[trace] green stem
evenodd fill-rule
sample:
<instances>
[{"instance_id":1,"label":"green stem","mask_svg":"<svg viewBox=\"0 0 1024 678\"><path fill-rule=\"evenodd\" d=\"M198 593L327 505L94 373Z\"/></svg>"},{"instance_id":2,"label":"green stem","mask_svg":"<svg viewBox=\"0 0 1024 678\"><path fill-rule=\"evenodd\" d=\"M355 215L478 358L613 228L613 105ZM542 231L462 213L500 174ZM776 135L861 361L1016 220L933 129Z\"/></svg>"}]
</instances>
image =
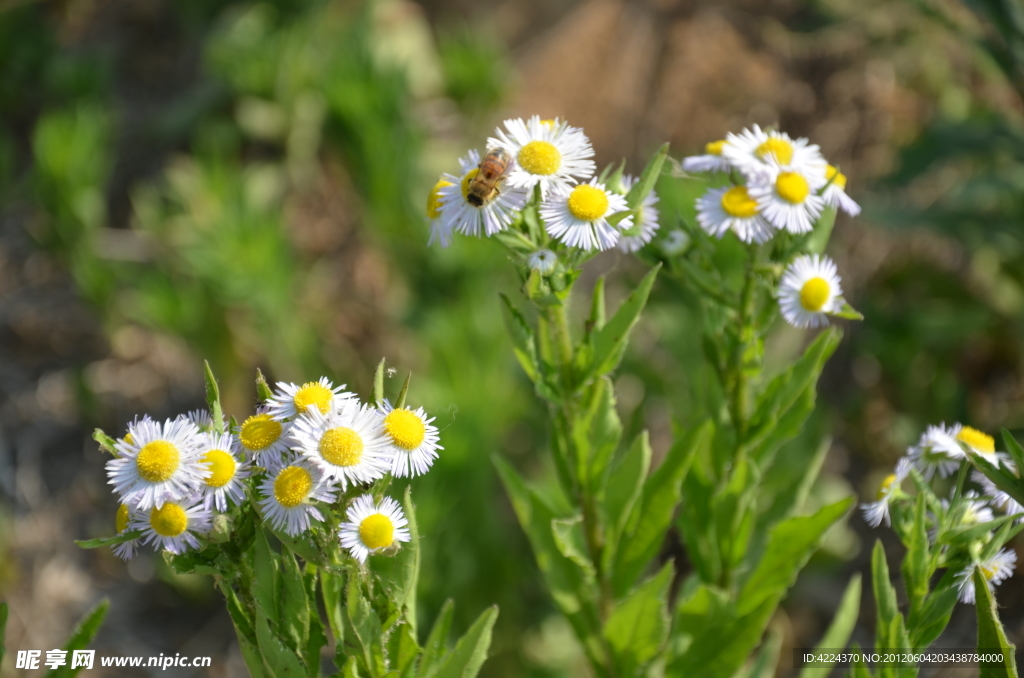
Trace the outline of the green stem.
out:
<instances>
[{"instance_id":1,"label":"green stem","mask_svg":"<svg viewBox=\"0 0 1024 678\"><path fill-rule=\"evenodd\" d=\"M732 377L731 412L737 436L738 448L742 448L750 418L750 382L746 363L748 356L756 341L757 330L754 317L755 307L756 278L755 265L756 251L752 249L746 267L744 284L741 296L739 314L739 334L731 365Z\"/></svg>"}]
</instances>

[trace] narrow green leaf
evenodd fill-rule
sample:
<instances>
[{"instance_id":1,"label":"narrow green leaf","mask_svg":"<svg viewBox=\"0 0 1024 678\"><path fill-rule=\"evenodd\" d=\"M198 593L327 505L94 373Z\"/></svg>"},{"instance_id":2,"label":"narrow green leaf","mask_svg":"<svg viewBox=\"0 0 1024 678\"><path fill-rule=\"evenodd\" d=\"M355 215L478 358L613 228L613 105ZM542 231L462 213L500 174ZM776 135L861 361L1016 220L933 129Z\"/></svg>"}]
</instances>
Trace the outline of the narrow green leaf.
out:
<instances>
[{"instance_id":1,"label":"narrow green leaf","mask_svg":"<svg viewBox=\"0 0 1024 678\"><path fill-rule=\"evenodd\" d=\"M736 674L735 678L774 678L779 664L779 656L784 634L774 624L769 630L768 637L762 644L761 648L758 652L754 662L747 668Z\"/></svg>"},{"instance_id":2,"label":"narrow green leaf","mask_svg":"<svg viewBox=\"0 0 1024 678\"><path fill-rule=\"evenodd\" d=\"M952 571L948 571L932 593L925 600L916 616L912 612L908 619L908 631L910 635L911 646L915 649L923 649L929 647L945 629L948 624L959 598L959 587Z\"/></svg>"},{"instance_id":3,"label":"narrow green leaf","mask_svg":"<svg viewBox=\"0 0 1024 678\"><path fill-rule=\"evenodd\" d=\"M1024 449L1007 429L1003 428L1001 432L1005 447L1013 460L1016 469L1024 469Z\"/></svg>"},{"instance_id":4,"label":"narrow green leaf","mask_svg":"<svg viewBox=\"0 0 1024 678\"><path fill-rule=\"evenodd\" d=\"M204 360L204 375L206 387L206 398L213 421L214 431L217 433L224 433L224 419L220 396L219 387L213 373L208 361Z\"/></svg>"},{"instance_id":5,"label":"narrow green leaf","mask_svg":"<svg viewBox=\"0 0 1024 678\"><path fill-rule=\"evenodd\" d=\"M606 217L607 222L613 227L617 225L627 218L636 216L636 210L632 209L614 213Z\"/></svg>"},{"instance_id":6,"label":"narrow green leaf","mask_svg":"<svg viewBox=\"0 0 1024 678\"><path fill-rule=\"evenodd\" d=\"M252 589L253 596L257 609L262 609L269 621L275 621L274 616L276 612L280 586L277 555L271 549L266 533L263 529L257 529L254 542L253 559L254 578Z\"/></svg>"},{"instance_id":7,"label":"narrow green leaf","mask_svg":"<svg viewBox=\"0 0 1024 678\"><path fill-rule=\"evenodd\" d=\"M69 678L78 674L82 667L71 668L72 658L74 651L86 649L96 636L104 620L109 608L109 601L104 599L85 615L80 621L63 647L67 653L67 664L50 670L46 674L46 678ZM6 621L6 606L4 612L4 621Z\"/></svg>"},{"instance_id":8,"label":"narrow green leaf","mask_svg":"<svg viewBox=\"0 0 1024 678\"><path fill-rule=\"evenodd\" d=\"M669 561L662 568L659 573L643 584L613 608L603 629L604 637L611 648L617 667L617 674L626 676L637 675L650 662L658 656L668 636L670 621L667 605L669 588L674 574L673 562Z\"/></svg>"},{"instance_id":9,"label":"narrow green leaf","mask_svg":"<svg viewBox=\"0 0 1024 678\"><path fill-rule=\"evenodd\" d=\"M861 654L861 647L855 643L851 647L851 653L855 653L858 657L851 667L850 674L851 678L873 678L871 673L866 664L861 660L859 658Z\"/></svg>"},{"instance_id":10,"label":"narrow green leaf","mask_svg":"<svg viewBox=\"0 0 1024 678\"><path fill-rule=\"evenodd\" d=\"M377 407L381 407L384 401L384 381L386 369L386 358L382 358L377 367L374 374L373 401Z\"/></svg>"},{"instance_id":11,"label":"narrow green leaf","mask_svg":"<svg viewBox=\"0 0 1024 678\"><path fill-rule=\"evenodd\" d=\"M877 613L875 648L900 649L889 634L891 626L897 617L903 618L898 610L896 593L890 580L889 572L884 550L880 540L877 540L872 553L872 584Z\"/></svg>"},{"instance_id":12,"label":"narrow green leaf","mask_svg":"<svg viewBox=\"0 0 1024 678\"><path fill-rule=\"evenodd\" d=\"M478 674L480 669L487 657L487 651L491 642L493 627L498 615L498 607L490 607L482 613L462 638L458 641L450 654L443 660L433 678L473 678Z\"/></svg>"},{"instance_id":13,"label":"narrow green leaf","mask_svg":"<svg viewBox=\"0 0 1024 678\"><path fill-rule=\"evenodd\" d=\"M271 628L267 614L258 606L256 610L255 627L259 650L263 658L264 670L267 676L271 678L306 678L307 671L302 660L294 651L290 650L276 633Z\"/></svg>"},{"instance_id":14,"label":"narrow green leaf","mask_svg":"<svg viewBox=\"0 0 1024 678\"><path fill-rule=\"evenodd\" d=\"M834 311L831 315L838 318L861 321L864 320L864 316L843 299L843 304L839 311Z\"/></svg>"},{"instance_id":15,"label":"narrow green leaf","mask_svg":"<svg viewBox=\"0 0 1024 678\"><path fill-rule=\"evenodd\" d=\"M406 400L411 380L412 375L410 371L401 389L395 405L395 409L404 408L406 404Z\"/></svg>"},{"instance_id":16,"label":"narrow green leaf","mask_svg":"<svg viewBox=\"0 0 1024 678\"><path fill-rule=\"evenodd\" d=\"M512 304L506 295L501 294L503 316L508 333L512 341L514 354L530 380L536 384L539 376L536 346L533 330L529 326L521 314Z\"/></svg>"},{"instance_id":17,"label":"narrow green leaf","mask_svg":"<svg viewBox=\"0 0 1024 678\"><path fill-rule=\"evenodd\" d=\"M100 428L96 428L93 433L93 439L100 445L100 449L110 454L117 459L119 455L116 450L116 439L109 436Z\"/></svg>"},{"instance_id":18,"label":"narrow green leaf","mask_svg":"<svg viewBox=\"0 0 1024 678\"><path fill-rule=\"evenodd\" d=\"M622 433L622 425L617 412L613 383L606 377L601 377L592 383L586 390L584 397L584 409L573 421L573 441L577 465L576 477L584 479L594 494L601 494L607 479L607 473L612 459L620 444Z\"/></svg>"},{"instance_id":19,"label":"narrow green leaf","mask_svg":"<svg viewBox=\"0 0 1024 678\"><path fill-rule=\"evenodd\" d=\"M565 557L580 567L588 578L594 577L596 571L588 553L582 526L583 519L581 515L577 515L571 518L561 519L552 519L551 528L555 544L559 552Z\"/></svg>"},{"instance_id":20,"label":"narrow green leaf","mask_svg":"<svg viewBox=\"0 0 1024 678\"><path fill-rule=\"evenodd\" d=\"M632 187L626 196L627 205L632 210L638 209L645 199L652 191L661 173L663 165L668 155L669 144L665 142L655 153L642 172L639 179Z\"/></svg>"},{"instance_id":21,"label":"narrow green leaf","mask_svg":"<svg viewBox=\"0 0 1024 678\"><path fill-rule=\"evenodd\" d=\"M83 549L92 549L105 546L114 546L135 539L141 538L143 534L141 530L131 530L112 537L99 538L88 540L76 540L74 544Z\"/></svg>"},{"instance_id":22,"label":"narrow green leaf","mask_svg":"<svg viewBox=\"0 0 1024 678\"><path fill-rule=\"evenodd\" d=\"M838 608L831 624L815 648L815 652L831 649L845 648L853 629L856 624L859 612L861 595L861 578L859 573L853 576L844 593ZM826 665L819 665L803 668L798 678L827 678L831 671L832 662Z\"/></svg>"},{"instance_id":23,"label":"narrow green leaf","mask_svg":"<svg viewBox=\"0 0 1024 678\"><path fill-rule=\"evenodd\" d=\"M595 282L594 289L592 294L590 314L587 323L587 331L588 335L603 328L606 322L605 285L605 277L600 275Z\"/></svg>"},{"instance_id":24,"label":"narrow green leaf","mask_svg":"<svg viewBox=\"0 0 1024 678\"><path fill-rule=\"evenodd\" d=\"M606 524L610 528L606 530L604 557L606 567L612 563L621 538L632 515L634 507L641 501L643 486L648 474L652 455L647 432L643 431L628 449L609 476L602 505Z\"/></svg>"},{"instance_id":25,"label":"narrow green leaf","mask_svg":"<svg viewBox=\"0 0 1024 678\"><path fill-rule=\"evenodd\" d=\"M995 484L997 488L1007 493L1020 504L1024 505L1024 480L1010 473L1001 466L996 466L980 455L972 453L968 455L972 464Z\"/></svg>"},{"instance_id":26,"label":"narrow green leaf","mask_svg":"<svg viewBox=\"0 0 1024 678\"><path fill-rule=\"evenodd\" d=\"M343 678L360 678L357 662L354 656L349 658L345 661L342 673Z\"/></svg>"},{"instance_id":27,"label":"narrow green leaf","mask_svg":"<svg viewBox=\"0 0 1024 678\"><path fill-rule=\"evenodd\" d=\"M447 642L454 612L454 602L449 598L442 607L431 631L423 648L423 652L419 665L419 676L425 676L436 670L447 650Z\"/></svg>"},{"instance_id":28,"label":"narrow green leaf","mask_svg":"<svg viewBox=\"0 0 1024 678\"><path fill-rule=\"evenodd\" d=\"M410 624L402 622L391 632L387 639L388 655L391 660L390 665L391 671L405 672L415 661L420 651L414 632Z\"/></svg>"},{"instance_id":29,"label":"narrow green leaf","mask_svg":"<svg viewBox=\"0 0 1024 678\"><path fill-rule=\"evenodd\" d=\"M256 388L257 398L258 402L262 403L270 400L273 396L272 391L266 379L261 370L257 368Z\"/></svg>"},{"instance_id":30,"label":"narrow green leaf","mask_svg":"<svg viewBox=\"0 0 1024 678\"><path fill-rule=\"evenodd\" d=\"M329 626L338 648L343 648L345 631L343 595L344 585L344 575L333 573L325 569L319 573L321 593Z\"/></svg>"},{"instance_id":31,"label":"narrow green leaf","mask_svg":"<svg viewBox=\"0 0 1024 678\"><path fill-rule=\"evenodd\" d=\"M928 593L930 574L929 570L930 550L927 528L926 494L918 493L915 503L914 522L911 529L907 553L903 562L902 569L908 595L911 601L911 613L922 604Z\"/></svg>"},{"instance_id":32,"label":"narrow green leaf","mask_svg":"<svg viewBox=\"0 0 1024 678\"><path fill-rule=\"evenodd\" d=\"M979 678L1016 678L1015 647L1007 638L1002 625L999 619L995 601L988 586L988 582L978 567L974 569L973 577L978 624L978 636L977 647L979 653L1002 653L1003 662L984 662L979 664Z\"/></svg>"},{"instance_id":33,"label":"narrow green leaf","mask_svg":"<svg viewBox=\"0 0 1024 678\"><path fill-rule=\"evenodd\" d=\"M285 531L281 530L272 529L272 532L277 539L290 550L307 562L311 562L319 566L326 566L329 564L307 533L296 535L288 535Z\"/></svg>"},{"instance_id":34,"label":"narrow green leaf","mask_svg":"<svg viewBox=\"0 0 1024 678\"><path fill-rule=\"evenodd\" d=\"M806 248L809 253L816 254L822 254L825 250L830 239L836 217L837 211L835 207L827 206L822 212L818 219L813 226L813 230L806 243Z\"/></svg>"},{"instance_id":35,"label":"narrow green leaf","mask_svg":"<svg viewBox=\"0 0 1024 678\"><path fill-rule=\"evenodd\" d=\"M593 366L590 373L586 377L608 374L616 368L622 356L631 330L637 322L644 307L661 266L659 263L643 278L635 290L631 293L604 327L594 333L593 337L594 355Z\"/></svg>"},{"instance_id":36,"label":"narrow green leaf","mask_svg":"<svg viewBox=\"0 0 1024 678\"><path fill-rule=\"evenodd\" d=\"M292 553L285 548L279 553L281 589L277 625L283 640L297 653L302 653L306 647L309 631L310 606L307 599L304 579Z\"/></svg>"},{"instance_id":37,"label":"narrow green leaf","mask_svg":"<svg viewBox=\"0 0 1024 678\"><path fill-rule=\"evenodd\" d=\"M386 671L383 649L383 630L381 621L363 594L358 577L350 575L347 587L345 607L354 642L350 647L359 654L363 665L371 676L383 675Z\"/></svg>"}]
</instances>

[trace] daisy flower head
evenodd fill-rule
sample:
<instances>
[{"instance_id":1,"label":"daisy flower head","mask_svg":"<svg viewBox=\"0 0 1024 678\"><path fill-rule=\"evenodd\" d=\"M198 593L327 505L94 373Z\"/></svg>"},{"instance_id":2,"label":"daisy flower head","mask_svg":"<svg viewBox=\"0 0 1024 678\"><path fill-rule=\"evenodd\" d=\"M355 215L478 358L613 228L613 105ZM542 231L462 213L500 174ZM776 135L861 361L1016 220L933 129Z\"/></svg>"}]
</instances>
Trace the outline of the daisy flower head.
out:
<instances>
[{"instance_id":1,"label":"daisy flower head","mask_svg":"<svg viewBox=\"0 0 1024 678\"><path fill-rule=\"evenodd\" d=\"M354 394L344 391L345 384L335 387L327 377L322 377L316 382L306 382L300 386L293 383L279 382L275 385L277 389L273 396L267 403L268 411L272 418L278 421L290 420L312 408L318 409L321 413L325 414L335 405L353 398Z\"/></svg>"},{"instance_id":2,"label":"daisy flower head","mask_svg":"<svg viewBox=\"0 0 1024 678\"><path fill-rule=\"evenodd\" d=\"M129 530L130 525L133 520L138 520L141 515L141 512L127 504L121 503L118 507L115 518L116 533L120 535ZM142 540L138 538L123 542L114 546L112 550L115 556L125 561L129 560L133 558Z\"/></svg>"},{"instance_id":3,"label":"daisy flower head","mask_svg":"<svg viewBox=\"0 0 1024 678\"><path fill-rule=\"evenodd\" d=\"M377 552L395 546L396 542L410 542L410 533L406 526L408 522L397 501L389 497L385 497L377 505L370 494L359 496L351 505L346 512L347 521L340 525L339 536L342 547L347 549L360 563L364 563L370 553Z\"/></svg>"},{"instance_id":4,"label":"daisy flower head","mask_svg":"<svg viewBox=\"0 0 1024 678\"><path fill-rule=\"evenodd\" d=\"M335 500L335 491L324 479L323 474L313 465L292 458L292 461L276 472L268 473L259 486L260 496L258 503L265 520L269 522L274 529L282 530L289 535L293 536L310 529L312 520L321 522L325 519L321 513L311 502L318 501L329 503Z\"/></svg>"},{"instance_id":5,"label":"daisy flower head","mask_svg":"<svg viewBox=\"0 0 1024 678\"><path fill-rule=\"evenodd\" d=\"M806 138L793 139L786 133L773 130L764 131L756 124L738 134L728 133L720 153L733 165L745 172L758 172L772 164L789 167L794 171L823 175L826 164L817 145L810 144Z\"/></svg>"},{"instance_id":6,"label":"daisy flower head","mask_svg":"<svg viewBox=\"0 0 1024 678\"><path fill-rule=\"evenodd\" d=\"M825 177L827 182L822 195L826 205L839 209L851 216L857 216L861 210L860 206L846 194L847 177L832 165L827 165Z\"/></svg>"},{"instance_id":7,"label":"daisy flower head","mask_svg":"<svg viewBox=\"0 0 1024 678\"><path fill-rule=\"evenodd\" d=\"M644 199L638 208L635 218L634 225L639 229L639 233L635 235L622 235L617 244L619 249L626 253L632 253L638 251L653 239L659 228L659 212L656 206L659 200L656 193L653 189ZM636 178L630 175L623 175L622 182L624 191L628 192L636 182Z\"/></svg>"},{"instance_id":8,"label":"daisy flower head","mask_svg":"<svg viewBox=\"0 0 1024 678\"><path fill-rule=\"evenodd\" d=\"M926 480L930 480L938 470L940 477L948 477L958 470L961 462L966 456L962 448L956 439L961 429L961 425L955 423L948 427L943 423L937 425L929 425L917 444L908 450L908 456L914 465Z\"/></svg>"},{"instance_id":9,"label":"daisy flower head","mask_svg":"<svg viewBox=\"0 0 1024 678\"><path fill-rule=\"evenodd\" d=\"M165 502L182 500L196 491L210 472L199 463L200 433L194 424L186 419L167 420L162 424L148 418L130 424L128 435L115 444L119 456L106 463L109 482L120 496L123 503L129 503L142 510L162 506Z\"/></svg>"},{"instance_id":10,"label":"daisy flower head","mask_svg":"<svg viewBox=\"0 0 1024 678\"><path fill-rule=\"evenodd\" d=\"M206 433L212 431L214 426L214 422L210 412L203 409L198 409L179 416L179 418L183 418L193 423L201 433Z\"/></svg>"},{"instance_id":11,"label":"daisy flower head","mask_svg":"<svg viewBox=\"0 0 1024 678\"><path fill-rule=\"evenodd\" d=\"M203 434L203 442L200 447L201 463L210 469L210 475L204 479L201 488L204 506L208 509L216 508L217 511L227 511L229 506L242 503L246 496L244 480L251 474L251 462L247 460L239 460L234 452L235 442L231 434Z\"/></svg>"},{"instance_id":12,"label":"daisy flower head","mask_svg":"<svg viewBox=\"0 0 1024 678\"><path fill-rule=\"evenodd\" d=\"M393 456L391 472L394 477L412 477L425 474L438 457L437 451L444 449L439 444L439 431L432 423L435 418L428 418L423 408L412 409L407 407L395 408L385 399L381 409L382 416L381 425L385 437L390 443Z\"/></svg>"},{"instance_id":13,"label":"daisy flower head","mask_svg":"<svg viewBox=\"0 0 1024 678\"><path fill-rule=\"evenodd\" d=\"M554 188L538 210L545 223L548 234L569 246L587 250L604 250L614 246L621 236L622 230L630 228L632 224L632 216L626 217L614 226L608 221L608 217L628 209L625 197L611 192L595 178L588 183L575 186L563 185Z\"/></svg>"},{"instance_id":14,"label":"daisy flower head","mask_svg":"<svg viewBox=\"0 0 1024 678\"><path fill-rule=\"evenodd\" d=\"M426 211L430 226L430 234L428 242L428 247L438 243L443 249L449 247L452 242L453 230L451 224L442 219L441 204L442 195L440 190L453 184L442 176L431 190L427 198Z\"/></svg>"},{"instance_id":15,"label":"daisy flower head","mask_svg":"<svg viewBox=\"0 0 1024 678\"><path fill-rule=\"evenodd\" d=\"M956 578L959 582L960 595L959 600L964 603L971 604L975 603L976 592L973 575L975 568L980 570L985 580L990 592L998 585L1013 574L1017 559L1016 551L1003 549L983 562L973 563L958 574Z\"/></svg>"},{"instance_id":16,"label":"daisy flower head","mask_svg":"<svg viewBox=\"0 0 1024 678\"><path fill-rule=\"evenodd\" d=\"M470 150L467 156L460 159L461 173L458 177L445 173L436 188L439 195L438 210L441 223L438 227L439 239L444 232L450 235L454 231L471 236L491 236L508 228L514 221L528 199L528 191L511 185L508 181L510 165L496 186L497 194L479 206L471 203L470 187L480 170L480 156L476 150Z\"/></svg>"},{"instance_id":17,"label":"daisy flower head","mask_svg":"<svg viewBox=\"0 0 1024 678\"><path fill-rule=\"evenodd\" d=\"M1012 469L1013 463L1005 453L997 452L995 448L995 438L979 430L969 426L963 426L956 435L956 440L966 446L970 451L983 457L991 463L998 465L1001 464Z\"/></svg>"},{"instance_id":18,"label":"daisy flower head","mask_svg":"<svg viewBox=\"0 0 1024 678\"><path fill-rule=\"evenodd\" d=\"M963 526L980 524L990 522L994 519L994 514L987 500L981 498L979 494L973 490L968 490L963 496L961 513L957 521L958 525ZM941 503L948 508L948 500L942 499Z\"/></svg>"},{"instance_id":19,"label":"daisy flower head","mask_svg":"<svg viewBox=\"0 0 1024 678\"><path fill-rule=\"evenodd\" d=\"M910 460L906 457L902 457L897 463L893 473L884 478L878 490L875 502L862 504L861 508L866 522L873 527L878 527L883 521L887 527L890 523L889 507L891 502L899 492L901 484L908 477L911 467Z\"/></svg>"},{"instance_id":20,"label":"daisy flower head","mask_svg":"<svg viewBox=\"0 0 1024 678\"><path fill-rule=\"evenodd\" d=\"M824 168L810 167L802 170L790 165L777 164L772 158L763 169L748 173L749 194L756 201L759 211L774 228L797 234L810 232L825 206L825 199L817 193L826 184Z\"/></svg>"},{"instance_id":21,"label":"daisy flower head","mask_svg":"<svg viewBox=\"0 0 1024 678\"><path fill-rule=\"evenodd\" d=\"M381 424L381 415L377 410L354 401L350 401L324 415L313 407L294 422L291 432L291 443L294 450L315 467L331 482L338 482L343 492L351 484L366 484L384 476L392 467L391 442L385 437Z\"/></svg>"},{"instance_id":22,"label":"daisy flower head","mask_svg":"<svg viewBox=\"0 0 1024 678\"><path fill-rule=\"evenodd\" d=\"M844 305L840 281L835 263L826 255L803 255L796 258L786 269L780 282L778 294L780 309L787 322L798 328L816 327L828 325L826 315L840 311Z\"/></svg>"},{"instance_id":23,"label":"daisy flower head","mask_svg":"<svg viewBox=\"0 0 1024 678\"><path fill-rule=\"evenodd\" d=\"M267 468L279 468L281 459L288 449L288 432L292 424L274 419L265 405L257 410L256 414L247 418L238 428L235 436L238 451L245 453L258 464Z\"/></svg>"},{"instance_id":24,"label":"daisy flower head","mask_svg":"<svg viewBox=\"0 0 1024 678\"><path fill-rule=\"evenodd\" d=\"M152 544L156 551L164 550L179 555L189 550L199 548L199 542L196 535L208 532L211 526L212 513L200 503L193 500L167 501L160 507L140 512L130 523L131 529L142 530L144 543Z\"/></svg>"},{"instance_id":25,"label":"daisy flower head","mask_svg":"<svg viewBox=\"0 0 1024 678\"><path fill-rule=\"evenodd\" d=\"M723 151L728 142L723 139L705 144L705 154L686 157L681 162L682 169L687 172L728 172L733 168Z\"/></svg>"},{"instance_id":26,"label":"daisy flower head","mask_svg":"<svg viewBox=\"0 0 1024 678\"><path fill-rule=\"evenodd\" d=\"M764 243L772 237L774 230L761 213L758 203L752 198L746 186L740 185L728 187L711 188L697 200L697 220L704 231L713 236L721 238L729 231L734 232L739 239L747 243Z\"/></svg>"},{"instance_id":27,"label":"daisy flower head","mask_svg":"<svg viewBox=\"0 0 1024 678\"><path fill-rule=\"evenodd\" d=\"M527 256L526 261L528 267L532 270L537 270L543 275L548 275L554 271L558 262L558 257L554 252L548 249L540 249Z\"/></svg>"},{"instance_id":28,"label":"daisy flower head","mask_svg":"<svg viewBox=\"0 0 1024 678\"><path fill-rule=\"evenodd\" d=\"M1006 515L1017 516L1016 522L1024 521L1024 507L1014 499L1007 493L1001 490L986 476L975 469L972 473L972 478L982 489L984 495L990 497L992 506L1000 510ZM1013 475L1017 475L1015 471Z\"/></svg>"},{"instance_id":29,"label":"daisy flower head","mask_svg":"<svg viewBox=\"0 0 1024 678\"><path fill-rule=\"evenodd\" d=\"M505 130L496 129L496 138L488 138L488 145L504 148L514 160L515 164L508 169L507 181L510 186L530 191L538 185L542 199L554 188L568 186L591 177L596 170L593 147L581 128L572 127L560 119L542 120L536 115L527 120L513 119L504 121Z\"/></svg>"}]
</instances>

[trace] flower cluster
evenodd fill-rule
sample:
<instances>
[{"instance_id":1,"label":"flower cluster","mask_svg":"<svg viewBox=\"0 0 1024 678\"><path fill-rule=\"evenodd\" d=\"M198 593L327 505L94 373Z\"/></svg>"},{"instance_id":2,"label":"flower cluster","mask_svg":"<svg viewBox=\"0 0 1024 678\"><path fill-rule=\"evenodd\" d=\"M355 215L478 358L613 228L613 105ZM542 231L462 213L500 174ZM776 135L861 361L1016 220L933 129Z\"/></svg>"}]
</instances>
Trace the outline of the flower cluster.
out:
<instances>
[{"instance_id":1,"label":"flower cluster","mask_svg":"<svg viewBox=\"0 0 1024 678\"><path fill-rule=\"evenodd\" d=\"M126 435L114 443L115 458L107 463L108 479L120 501L115 524L119 535L138 531L138 536L116 545L114 553L125 559L132 557L141 541L176 555L200 547L219 517L252 509L270 527L293 537L327 521L324 513L343 511L347 520L337 526L336 539L362 563L371 552L387 549L410 539L405 517L398 503L387 496L378 501L358 489L390 474L395 477L411 477L427 473L441 449L437 429L422 408L414 409L383 400L378 407L361 402L355 395L325 378L304 384L278 383L275 393L241 424L215 420L208 411L195 411L160 423L147 416L129 423Z\"/></svg>"},{"instance_id":2,"label":"flower cluster","mask_svg":"<svg viewBox=\"0 0 1024 678\"><path fill-rule=\"evenodd\" d=\"M994 438L974 428L956 423L950 426L943 424L929 426L914 445L898 461L893 472L881 482L875 501L861 505L865 520L874 527L892 522L893 509L905 503L912 503L912 496L904 490L904 481L912 479L919 490L927 493L929 539L933 547L943 547L943 564L957 569L956 581L960 591L960 600L967 603L975 601L973 571L978 568L991 589L1013 574L1017 558L1015 552L994 541L996 530L1004 520L996 522L996 511L1017 523L1024 521L1024 508L976 469L968 478L964 464L969 464L973 457L978 457L1015 476L1018 470L1009 455L997 451ZM966 545L950 536L990 523L993 527ZM952 492L951 498L939 497L932 488L945 482ZM976 489L965 489L966 482L974 482ZM958 473L962 475L961 482L951 482Z\"/></svg>"}]
</instances>

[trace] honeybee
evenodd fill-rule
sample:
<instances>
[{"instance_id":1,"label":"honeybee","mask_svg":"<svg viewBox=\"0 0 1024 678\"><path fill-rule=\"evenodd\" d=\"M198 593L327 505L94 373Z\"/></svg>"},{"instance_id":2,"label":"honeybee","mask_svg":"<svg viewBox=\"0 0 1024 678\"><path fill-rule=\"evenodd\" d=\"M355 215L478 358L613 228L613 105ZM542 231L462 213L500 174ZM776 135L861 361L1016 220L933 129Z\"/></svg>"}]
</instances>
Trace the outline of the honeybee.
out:
<instances>
[{"instance_id":1,"label":"honeybee","mask_svg":"<svg viewBox=\"0 0 1024 678\"><path fill-rule=\"evenodd\" d=\"M479 207L494 199L499 193L498 185L507 169L511 159L509 153L501 148L494 148L488 150L479 165L477 175L470 181L466 198L470 204Z\"/></svg>"}]
</instances>

